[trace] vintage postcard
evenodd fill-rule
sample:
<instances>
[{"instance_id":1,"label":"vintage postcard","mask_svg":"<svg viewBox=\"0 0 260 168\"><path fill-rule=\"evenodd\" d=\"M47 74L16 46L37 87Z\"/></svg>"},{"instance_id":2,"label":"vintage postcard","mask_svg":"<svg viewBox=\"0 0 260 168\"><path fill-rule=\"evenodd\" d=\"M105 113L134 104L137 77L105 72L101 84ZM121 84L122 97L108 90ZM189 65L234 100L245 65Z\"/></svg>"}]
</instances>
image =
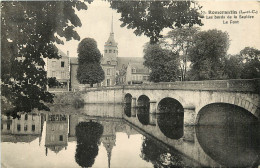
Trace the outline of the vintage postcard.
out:
<instances>
[{"instance_id":1,"label":"vintage postcard","mask_svg":"<svg viewBox=\"0 0 260 168\"><path fill-rule=\"evenodd\" d=\"M72 168L81 167L114 168L228 167L260 167L260 13L260 1L205 1L115 0L85 0L80 1L1 1L1 168Z\"/></svg>"}]
</instances>

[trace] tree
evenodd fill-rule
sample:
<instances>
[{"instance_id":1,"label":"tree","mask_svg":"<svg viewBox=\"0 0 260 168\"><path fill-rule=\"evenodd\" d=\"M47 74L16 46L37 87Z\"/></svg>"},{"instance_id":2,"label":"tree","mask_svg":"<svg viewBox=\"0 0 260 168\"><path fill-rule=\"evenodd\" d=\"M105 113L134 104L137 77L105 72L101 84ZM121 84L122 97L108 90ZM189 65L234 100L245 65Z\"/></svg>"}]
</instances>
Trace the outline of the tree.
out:
<instances>
[{"instance_id":1,"label":"tree","mask_svg":"<svg viewBox=\"0 0 260 168\"><path fill-rule=\"evenodd\" d=\"M243 69L241 73L241 78L245 79L260 78L260 50L250 47L245 47L244 49L240 51L240 57L242 58L244 65Z\"/></svg>"},{"instance_id":2,"label":"tree","mask_svg":"<svg viewBox=\"0 0 260 168\"><path fill-rule=\"evenodd\" d=\"M168 46L173 52L177 53L180 57L180 68L182 80L184 80L185 81L187 69L187 63L189 58L188 57L190 48L193 46L193 39L194 35L198 32L198 28L190 27L186 27L182 28L177 28L168 32L167 36L165 37L162 43L166 46ZM171 41L171 43L167 42L168 39L172 40Z\"/></svg>"},{"instance_id":3,"label":"tree","mask_svg":"<svg viewBox=\"0 0 260 168\"><path fill-rule=\"evenodd\" d=\"M226 75L226 78L231 79L237 79L241 78L241 72L243 68L243 63L241 57L238 55L232 55L230 56L225 58L224 61L224 66L223 71L224 69L224 75Z\"/></svg>"},{"instance_id":4,"label":"tree","mask_svg":"<svg viewBox=\"0 0 260 168\"><path fill-rule=\"evenodd\" d=\"M79 64L90 63L100 63L101 55L101 54L98 48L97 49L97 44L95 40L92 38L84 38L79 44L77 49L78 55Z\"/></svg>"},{"instance_id":5,"label":"tree","mask_svg":"<svg viewBox=\"0 0 260 168\"><path fill-rule=\"evenodd\" d=\"M175 81L178 76L177 74L178 70L178 66L177 55L171 51L166 49L162 49L159 44L156 44L152 45L148 44L144 50L145 55L144 56L145 62L144 60L144 65L150 69L151 71L150 75L149 80L155 82L168 82Z\"/></svg>"},{"instance_id":6,"label":"tree","mask_svg":"<svg viewBox=\"0 0 260 168\"><path fill-rule=\"evenodd\" d=\"M194 37L194 44L192 48L190 49L189 53L189 57L192 64L191 65L192 80L200 80L217 79L221 79L223 76L223 66L224 58L226 55L227 51L229 47L229 37L227 33L219 30L214 29L212 30L204 31L197 33Z\"/></svg>"},{"instance_id":7,"label":"tree","mask_svg":"<svg viewBox=\"0 0 260 168\"><path fill-rule=\"evenodd\" d=\"M77 71L77 78L80 84L89 84L92 86L94 85L92 84L98 83L103 81L105 77L104 74L104 72L100 64L101 54L97 47L97 44L95 40L91 38L85 38L79 43L77 53L78 51L78 55L79 65Z\"/></svg>"},{"instance_id":8,"label":"tree","mask_svg":"<svg viewBox=\"0 0 260 168\"><path fill-rule=\"evenodd\" d=\"M256 60L260 61L260 50L256 49L252 47L245 47L244 49L240 51L240 55L243 60L243 62L249 62L254 60L258 61Z\"/></svg>"},{"instance_id":9,"label":"tree","mask_svg":"<svg viewBox=\"0 0 260 168\"><path fill-rule=\"evenodd\" d=\"M59 86L60 83L56 80L56 77L50 77L52 78L48 78L48 86L51 88L57 86Z\"/></svg>"},{"instance_id":10,"label":"tree","mask_svg":"<svg viewBox=\"0 0 260 168\"><path fill-rule=\"evenodd\" d=\"M2 112L10 112L14 115L19 111L23 111L28 112L35 108L39 110L49 110L45 103L52 103L54 95L46 91L47 79L44 67L45 63L42 58L59 58L57 49L54 43L63 44L63 42L59 37L63 37L67 40L75 39L80 40L78 33L73 29L82 25L78 17L75 13L75 9L79 10L83 9L87 10L87 6L84 2L76 1L51 1L47 2L39 1L35 2L29 1L12 1L1 2L1 49L2 47L1 56L2 54L1 70L2 104ZM5 105L14 107L11 109L7 109L3 107Z\"/></svg>"},{"instance_id":11,"label":"tree","mask_svg":"<svg viewBox=\"0 0 260 168\"><path fill-rule=\"evenodd\" d=\"M78 81L82 84L89 84L93 85L94 83L98 83L104 80L104 72L100 64L96 63L87 63L78 67L77 73L77 77Z\"/></svg>"},{"instance_id":12,"label":"tree","mask_svg":"<svg viewBox=\"0 0 260 168\"><path fill-rule=\"evenodd\" d=\"M241 78L243 79L247 79L260 78L260 61L254 60L246 63L245 64L241 73Z\"/></svg>"},{"instance_id":13,"label":"tree","mask_svg":"<svg viewBox=\"0 0 260 168\"><path fill-rule=\"evenodd\" d=\"M84 167L90 167L94 164L96 156L97 156L98 152L98 147L100 140L101 137L103 133L103 129L104 129L102 125L98 123L90 121L91 122L83 122L79 123L76 127L77 146L76 148L75 159L79 166Z\"/></svg>"},{"instance_id":14,"label":"tree","mask_svg":"<svg viewBox=\"0 0 260 168\"><path fill-rule=\"evenodd\" d=\"M190 1L133 1L135 2L129 1L111 1L110 2L112 8L117 10L118 13L121 13L121 17L120 21L124 22L120 25L123 27L128 26L126 27L130 29L134 29L134 33L137 35L141 35L143 34L149 37L152 44L156 43L160 40L158 39L164 37L159 33L165 28L170 28L172 29L177 27L179 28L185 25L192 27L193 25L197 25L202 26L201 17L199 11L202 8L197 3Z\"/></svg>"}]
</instances>

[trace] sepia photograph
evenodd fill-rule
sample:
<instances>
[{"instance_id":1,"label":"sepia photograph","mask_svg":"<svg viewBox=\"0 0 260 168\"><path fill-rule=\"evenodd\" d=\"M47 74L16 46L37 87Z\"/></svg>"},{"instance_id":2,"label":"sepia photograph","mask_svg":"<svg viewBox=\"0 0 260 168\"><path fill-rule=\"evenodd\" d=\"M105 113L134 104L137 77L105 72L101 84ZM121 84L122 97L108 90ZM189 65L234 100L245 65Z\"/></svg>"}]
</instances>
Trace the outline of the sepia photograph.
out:
<instances>
[{"instance_id":1,"label":"sepia photograph","mask_svg":"<svg viewBox=\"0 0 260 168\"><path fill-rule=\"evenodd\" d=\"M183 167L198 168L204 167L221 168L260 168L260 1L253 1L178 0L52 0L48 1L38 0L2 0L1 5L1 163L1 168L84 168L88 167L99 168L175 168Z\"/></svg>"}]
</instances>

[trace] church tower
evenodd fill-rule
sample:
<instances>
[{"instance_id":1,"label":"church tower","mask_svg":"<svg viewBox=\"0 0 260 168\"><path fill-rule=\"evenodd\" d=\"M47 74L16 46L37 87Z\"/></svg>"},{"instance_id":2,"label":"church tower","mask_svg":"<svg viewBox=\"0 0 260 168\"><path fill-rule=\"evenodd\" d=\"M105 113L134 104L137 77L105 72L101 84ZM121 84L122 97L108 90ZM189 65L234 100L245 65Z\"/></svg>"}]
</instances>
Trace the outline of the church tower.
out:
<instances>
[{"instance_id":1,"label":"church tower","mask_svg":"<svg viewBox=\"0 0 260 168\"><path fill-rule=\"evenodd\" d=\"M104 46L104 55L102 58L101 64L103 69L105 73L105 78L103 82L101 83L103 87L104 86L111 86L115 85L116 81L116 70L117 62L118 50L118 46L117 48L118 43L115 42L113 28L113 17L112 15L111 30L111 31L108 39Z\"/></svg>"},{"instance_id":2,"label":"church tower","mask_svg":"<svg viewBox=\"0 0 260 168\"><path fill-rule=\"evenodd\" d=\"M111 30L110 35L107 41L106 43L105 41L104 50L104 60L105 58L106 62L106 63L110 63L108 62L109 60L112 65L114 64L115 66L116 64L118 53L118 43L115 42L113 28L113 17L112 15Z\"/></svg>"}]
</instances>

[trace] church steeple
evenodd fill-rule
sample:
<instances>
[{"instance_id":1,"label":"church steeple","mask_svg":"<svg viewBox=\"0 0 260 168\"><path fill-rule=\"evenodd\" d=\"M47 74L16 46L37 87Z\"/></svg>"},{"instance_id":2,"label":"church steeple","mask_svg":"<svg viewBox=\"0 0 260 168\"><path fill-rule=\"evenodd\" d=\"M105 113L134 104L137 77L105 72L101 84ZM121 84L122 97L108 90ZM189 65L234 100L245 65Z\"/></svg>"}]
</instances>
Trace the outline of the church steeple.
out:
<instances>
[{"instance_id":1,"label":"church steeple","mask_svg":"<svg viewBox=\"0 0 260 168\"><path fill-rule=\"evenodd\" d=\"M113 16L112 14L111 27L110 34L108 39L105 43L104 48L104 61L107 62L116 62L118 54L118 46L117 48L118 43L115 41L114 37L113 20Z\"/></svg>"},{"instance_id":2,"label":"church steeple","mask_svg":"<svg viewBox=\"0 0 260 168\"><path fill-rule=\"evenodd\" d=\"M114 33L113 30L113 15L112 13L112 17L111 28L111 33L113 34Z\"/></svg>"},{"instance_id":3,"label":"church steeple","mask_svg":"<svg viewBox=\"0 0 260 168\"><path fill-rule=\"evenodd\" d=\"M111 26L110 35L106 43L105 42L105 46L110 46L117 47L117 44L114 39L113 23L113 14L112 17Z\"/></svg>"}]
</instances>

